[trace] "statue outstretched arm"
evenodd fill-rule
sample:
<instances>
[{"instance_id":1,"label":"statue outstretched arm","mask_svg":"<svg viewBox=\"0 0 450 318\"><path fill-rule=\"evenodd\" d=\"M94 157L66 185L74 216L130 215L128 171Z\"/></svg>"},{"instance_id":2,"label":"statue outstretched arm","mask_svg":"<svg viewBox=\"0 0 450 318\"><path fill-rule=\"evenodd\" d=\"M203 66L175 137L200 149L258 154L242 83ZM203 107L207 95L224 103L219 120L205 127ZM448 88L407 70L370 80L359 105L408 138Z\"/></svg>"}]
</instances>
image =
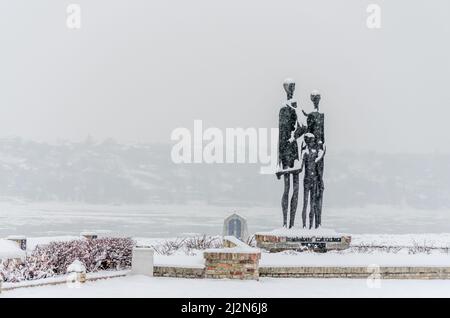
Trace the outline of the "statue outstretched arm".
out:
<instances>
[{"instance_id":1,"label":"statue outstretched arm","mask_svg":"<svg viewBox=\"0 0 450 318\"><path fill-rule=\"evenodd\" d=\"M307 126L305 126L301 125L297 120L297 127L294 133L294 138L297 139L301 137L301 136L307 132Z\"/></svg>"}]
</instances>

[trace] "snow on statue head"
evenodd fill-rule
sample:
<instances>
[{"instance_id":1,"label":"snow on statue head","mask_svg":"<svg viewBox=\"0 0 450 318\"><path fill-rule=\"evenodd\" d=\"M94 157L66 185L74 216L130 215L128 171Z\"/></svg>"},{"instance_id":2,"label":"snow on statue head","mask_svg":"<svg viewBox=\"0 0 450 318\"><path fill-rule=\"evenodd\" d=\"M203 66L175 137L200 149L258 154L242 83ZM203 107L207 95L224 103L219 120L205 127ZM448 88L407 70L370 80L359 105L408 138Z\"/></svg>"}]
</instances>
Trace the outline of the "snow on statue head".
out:
<instances>
[{"instance_id":1,"label":"snow on statue head","mask_svg":"<svg viewBox=\"0 0 450 318\"><path fill-rule=\"evenodd\" d=\"M287 98L288 100L292 99L295 89L295 83L293 79L289 78L288 78L284 80L283 85L285 92L286 90Z\"/></svg>"},{"instance_id":2,"label":"snow on statue head","mask_svg":"<svg viewBox=\"0 0 450 318\"><path fill-rule=\"evenodd\" d=\"M318 107L321 97L320 92L317 90L313 90L310 95L311 100L313 103L315 107L315 108L319 108Z\"/></svg>"},{"instance_id":3,"label":"snow on statue head","mask_svg":"<svg viewBox=\"0 0 450 318\"><path fill-rule=\"evenodd\" d=\"M315 135L311 133L306 133L304 136L305 143L309 146L311 146L315 141Z\"/></svg>"}]
</instances>

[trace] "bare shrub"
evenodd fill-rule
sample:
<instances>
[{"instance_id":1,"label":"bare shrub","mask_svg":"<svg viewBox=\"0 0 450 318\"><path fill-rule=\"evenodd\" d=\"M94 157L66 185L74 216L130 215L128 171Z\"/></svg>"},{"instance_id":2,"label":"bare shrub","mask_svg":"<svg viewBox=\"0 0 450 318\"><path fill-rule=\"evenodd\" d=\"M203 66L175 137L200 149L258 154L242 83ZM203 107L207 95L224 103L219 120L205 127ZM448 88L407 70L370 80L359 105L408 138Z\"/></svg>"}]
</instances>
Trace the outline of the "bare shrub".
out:
<instances>
[{"instance_id":1,"label":"bare shrub","mask_svg":"<svg viewBox=\"0 0 450 318\"><path fill-rule=\"evenodd\" d=\"M177 251L181 250L185 243L185 239L183 238L184 239L167 240L162 243L150 246L155 252L156 253L162 255L171 255Z\"/></svg>"},{"instance_id":2,"label":"bare shrub","mask_svg":"<svg viewBox=\"0 0 450 318\"><path fill-rule=\"evenodd\" d=\"M412 246L408 248L408 253L411 254L416 254L421 253L430 254L433 249L436 249L431 245L427 245L426 242L424 242L420 244L418 242L414 241Z\"/></svg>"},{"instance_id":3,"label":"bare shrub","mask_svg":"<svg viewBox=\"0 0 450 318\"><path fill-rule=\"evenodd\" d=\"M367 244L351 245L349 249L342 253L370 253L377 252L392 253L396 254L403 250L408 252L408 254L429 254L434 251L448 254L450 251L450 247L437 247L430 244L425 241L421 243L414 241L412 247L411 245L399 246L377 245L373 244Z\"/></svg>"},{"instance_id":4,"label":"bare shrub","mask_svg":"<svg viewBox=\"0 0 450 318\"><path fill-rule=\"evenodd\" d=\"M223 247L223 243L221 238L216 236L210 236L202 235L204 236L200 236L188 238L185 239L185 245L187 249L192 250L203 250L213 248L219 248Z\"/></svg>"},{"instance_id":5,"label":"bare shrub","mask_svg":"<svg viewBox=\"0 0 450 318\"><path fill-rule=\"evenodd\" d=\"M386 246L371 244L362 244L358 245L351 245L349 249L345 252L356 253L371 253L376 251L381 252L389 253L393 253L395 254L402 250L405 247L399 246Z\"/></svg>"},{"instance_id":6,"label":"bare shrub","mask_svg":"<svg viewBox=\"0 0 450 318\"><path fill-rule=\"evenodd\" d=\"M172 255L179 251L189 255L195 254L195 251L208 249L213 248L223 248L223 243L221 237L216 236L212 236L202 235L204 236L199 236L184 238L178 238L174 240L167 240L162 243L151 246L157 254L164 255Z\"/></svg>"}]
</instances>

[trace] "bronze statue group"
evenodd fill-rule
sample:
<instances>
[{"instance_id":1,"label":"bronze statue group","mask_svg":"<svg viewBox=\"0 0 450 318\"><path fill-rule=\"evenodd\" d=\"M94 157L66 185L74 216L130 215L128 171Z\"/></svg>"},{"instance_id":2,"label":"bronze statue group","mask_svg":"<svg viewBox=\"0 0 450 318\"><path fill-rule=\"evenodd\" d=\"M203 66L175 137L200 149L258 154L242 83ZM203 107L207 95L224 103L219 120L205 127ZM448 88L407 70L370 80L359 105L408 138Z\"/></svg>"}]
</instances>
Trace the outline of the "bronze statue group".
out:
<instances>
[{"instance_id":1,"label":"bronze statue group","mask_svg":"<svg viewBox=\"0 0 450 318\"><path fill-rule=\"evenodd\" d=\"M318 228L321 224L322 202L324 186L323 180L324 162L324 156L326 151L324 133L324 114L319 112L319 105L321 97L319 91L313 91L310 96L315 109L311 112L307 113L302 110L300 116L306 116L306 125L300 124L299 116L297 112L297 103L293 98L295 87L295 81L288 79L282 84L288 97L279 111L279 132L278 161L279 169L276 174L279 180L283 175L284 181L284 190L282 198L283 226L291 228L294 226L295 218L297 207L299 187L299 175L304 170L304 180L303 185L304 189L302 219L303 228L307 228L307 214L308 200L310 201L309 228ZM290 202L289 225L288 224L288 210L291 179L292 179L293 191ZM300 148L298 144L300 141Z\"/></svg>"}]
</instances>

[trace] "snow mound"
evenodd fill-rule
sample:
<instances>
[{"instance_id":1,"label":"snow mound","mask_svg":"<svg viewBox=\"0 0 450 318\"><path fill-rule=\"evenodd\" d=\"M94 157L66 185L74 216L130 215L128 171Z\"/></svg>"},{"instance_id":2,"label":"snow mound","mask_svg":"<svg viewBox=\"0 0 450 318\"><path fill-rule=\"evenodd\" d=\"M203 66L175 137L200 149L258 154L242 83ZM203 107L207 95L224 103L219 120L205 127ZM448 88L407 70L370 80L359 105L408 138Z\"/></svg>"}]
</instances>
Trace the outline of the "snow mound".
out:
<instances>
[{"instance_id":1,"label":"snow mound","mask_svg":"<svg viewBox=\"0 0 450 318\"><path fill-rule=\"evenodd\" d=\"M70 264L67 268L67 273L73 273L73 272L77 273L81 273L86 272L86 269L82 262L78 261L80 260L75 260L74 262Z\"/></svg>"}]
</instances>

